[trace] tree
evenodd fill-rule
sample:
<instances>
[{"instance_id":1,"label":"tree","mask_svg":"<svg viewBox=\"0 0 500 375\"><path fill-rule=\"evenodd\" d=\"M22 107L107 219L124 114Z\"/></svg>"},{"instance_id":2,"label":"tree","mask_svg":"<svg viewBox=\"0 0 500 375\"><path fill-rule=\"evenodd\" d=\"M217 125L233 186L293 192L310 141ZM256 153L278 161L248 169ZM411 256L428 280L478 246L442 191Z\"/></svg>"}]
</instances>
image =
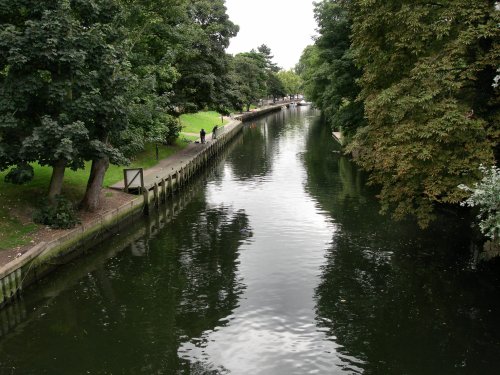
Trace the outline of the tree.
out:
<instances>
[{"instance_id":1,"label":"tree","mask_svg":"<svg viewBox=\"0 0 500 375\"><path fill-rule=\"evenodd\" d=\"M277 74L273 72L268 72L267 82L266 87L267 85L267 93L272 96L275 102L277 98L286 96L286 92L283 83L279 78Z\"/></svg>"},{"instance_id":2,"label":"tree","mask_svg":"<svg viewBox=\"0 0 500 375\"><path fill-rule=\"evenodd\" d=\"M263 44L257 48L257 52L261 53L264 57L266 62L266 69L271 72L275 73L280 72L281 68L277 66L277 64L273 62L274 55L273 57L271 50L266 44Z\"/></svg>"},{"instance_id":3,"label":"tree","mask_svg":"<svg viewBox=\"0 0 500 375\"><path fill-rule=\"evenodd\" d=\"M186 2L182 0L159 0L154 2L143 0L124 1L123 24L128 30L128 47L131 70L138 79L134 87L131 100L129 126L123 134L123 141L120 147L126 155L132 155L143 150L147 142L164 143L172 144L178 136L180 128L172 98L174 84L181 77L175 65L175 48L183 37L179 25L183 25L189 22L186 9Z\"/></svg>"},{"instance_id":4,"label":"tree","mask_svg":"<svg viewBox=\"0 0 500 375\"><path fill-rule=\"evenodd\" d=\"M498 244L500 244L500 169L494 166L488 168L482 165L479 168L483 176L482 180L475 184L472 188L462 184L458 187L471 195L460 205L472 207L478 207L479 212L477 218L479 221L479 226L482 233Z\"/></svg>"},{"instance_id":5,"label":"tree","mask_svg":"<svg viewBox=\"0 0 500 375\"><path fill-rule=\"evenodd\" d=\"M287 70L285 71L281 71L277 73L277 78L281 81L283 86L286 93L290 95L295 95L299 93L301 89L302 85L302 81L299 75L292 70Z\"/></svg>"},{"instance_id":6,"label":"tree","mask_svg":"<svg viewBox=\"0 0 500 375\"><path fill-rule=\"evenodd\" d=\"M352 35L356 63L363 68L360 97L364 102L368 126L359 131L350 149L358 155L357 160L371 175L371 182L382 186L380 197L383 209L392 211L397 219L409 214L416 215L421 225L426 226L431 219L434 203L455 204L464 199L464 192L456 187L461 183L470 184L479 178L477 165L493 163L493 146L498 143L498 99L491 84L498 61L499 12L494 10L495 1L470 2L464 0L440 3L400 1L375 2L355 1Z\"/></svg>"},{"instance_id":7,"label":"tree","mask_svg":"<svg viewBox=\"0 0 500 375\"><path fill-rule=\"evenodd\" d=\"M265 60L262 54L252 51L254 52L242 53L236 55L233 60L233 69L236 74L236 81L239 93L242 103L246 105L246 110L248 111L251 104L264 97L266 93L266 86L267 74L265 70Z\"/></svg>"},{"instance_id":8,"label":"tree","mask_svg":"<svg viewBox=\"0 0 500 375\"><path fill-rule=\"evenodd\" d=\"M350 39L351 35L352 17L346 2L327 0L315 4L315 17L319 26L318 30L319 34L314 45L306 47L296 68L297 72L304 81L304 93L323 113L334 129L342 131L344 137L347 141L355 134L358 128L365 125L363 102L356 100L361 90L357 82L361 75L362 70L356 67L354 62Z\"/></svg>"},{"instance_id":9,"label":"tree","mask_svg":"<svg viewBox=\"0 0 500 375\"><path fill-rule=\"evenodd\" d=\"M274 56L273 56L270 48L267 45L263 44L257 48L257 51L253 50L251 52L253 53L258 52L264 58L265 64L264 68L266 72L267 77L266 82L266 96L272 96L274 101L278 98L286 95L285 89L282 82L278 77L277 73L282 69L276 65L273 61Z\"/></svg>"},{"instance_id":10,"label":"tree","mask_svg":"<svg viewBox=\"0 0 500 375\"><path fill-rule=\"evenodd\" d=\"M24 165L35 160L54 169L49 189L49 197L52 201L61 191L65 167L76 169L83 166L84 156L82 152L82 144L88 142L88 131L76 113L81 109L91 105L84 93L90 76L85 66L85 61L88 56L85 50L92 41L92 33L79 20L78 10L73 9L68 1L41 2L31 1L17 1L8 7L0 3L1 14L0 65L1 74L0 101L0 126L1 130L0 157L0 168L4 169L14 164Z\"/></svg>"},{"instance_id":11,"label":"tree","mask_svg":"<svg viewBox=\"0 0 500 375\"><path fill-rule=\"evenodd\" d=\"M229 59L224 50L238 29L228 18L223 0L212 1L160 0L153 2L142 0L55 0L44 2L29 0L0 0L0 170L17 164L19 173L11 173L8 178L19 182L30 176L30 161L52 166L54 171L49 194L51 198L61 192L65 168L81 168L88 159L93 163L82 207L91 211L97 209L102 182L109 163L124 164L128 157L141 150L147 141L172 142L178 135L180 125L177 117L180 113L209 106L226 106L235 96L230 92Z\"/></svg>"},{"instance_id":12,"label":"tree","mask_svg":"<svg viewBox=\"0 0 500 375\"><path fill-rule=\"evenodd\" d=\"M94 211L98 209L100 200L100 194L105 174L110 163L117 164L126 164L127 160L120 148L122 134L129 128L130 106L133 90L137 82L136 76L132 74L129 59L127 32L120 23L120 19L110 15L119 14L122 9L119 4L103 0L100 9L95 4L88 10L97 12L90 19L100 21L93 24L93 47L87 49L89 58L86 62L93 79L89 82L90 91L87 95L93 104L92 108L84 108L80 116L89 115L87 122L90 135L90 141L85 150L85 158L92 161L90 174L85 194L81 202L81 207L88 211Z\"/></svg>"},{"instance_id":13,"label":"tree","mask_svg":"<svg viewBox=\"0 0 500 375\"><path fill-rule=\"evenodd\" d=\"M303 51L299 61L296 65L295 68L296 73L302 78L302 89L304 94L309 100L313 101L318 108L322 109L320 98L321 98L321 94L329 81L326 77L320 75L321 71L321 64L319 60L319 48L314 44L306 47Z\"/></svg>"},{"instance_id":14,"label":"tree","mask_svg":"<svg viewBox=\"0 0 500 375\"><path fill-rule=\"evenodd\" d=\"M98 171L97 165L105 165L110 160L116 163L126 162L123 155L114 145L119 144L120 133L127 127L128 100L127 96L133 80L131 76L124 43L126 32L114 22L121 9L118 2L101 0L91 3L79 1L58 0L49 2L27 1L18 1L15 8L8 8L2 3L0 55L2 85L0 89L0 113L2 133L1 153L0 157L2 169L14 164L21 164L36 161L43 165L52 165L53 172L48 195L52 199L61 192L65 168L82 168L85 160L93 160L88 188L83 202L86 209L95 210L98 204L98 190L95 185L101 183L106 168Z\"/></svg>"},{"instance_id":15,"label":"tree","mask_svg":"<svg viewBox=\"0 0 500 375\"><path fill-rule=\"evenodd\" d=\"M180 30L178 44L175 51L174 65L181 76L173 86L173 101L179 113L186 112L192 112L209 107L218 107L222 103L227 102L225 95L226 83L226 78L229 71L229 62L225 50L229 45L230 38L236 35L239 28L229 20L223 0L193 0L186 3L186 13L188 21L179 25Z\"/></svg>"}]
</instances>

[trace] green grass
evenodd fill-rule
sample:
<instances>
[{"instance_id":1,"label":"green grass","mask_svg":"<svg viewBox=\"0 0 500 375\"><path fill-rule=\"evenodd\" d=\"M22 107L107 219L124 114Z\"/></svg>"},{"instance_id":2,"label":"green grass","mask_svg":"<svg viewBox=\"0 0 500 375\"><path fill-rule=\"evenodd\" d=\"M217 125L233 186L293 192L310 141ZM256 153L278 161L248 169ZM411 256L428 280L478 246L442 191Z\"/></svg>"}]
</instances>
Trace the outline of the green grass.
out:
<instances>
[{"instance_id":1,"label":"green grass","mask_svg":"<svg viewBox=\"0 0 500 375\"><path fill-rule=\"evenodd\" d=\"M187 134L181 132L180 137L180 139L182 139L186 142L192 142L198 140L199 140L200 137L198 136Z\"/></svg>"},{"instance_id":2,"label":"green grass","mask_svg":"<svg viewBox=\"0 0 500 375\"><path fill-rule=\"evenodd\" d=\"M110 186L123 179L123 168L149 168L157 164L155 146L154 144L149 144L144 151L136 156L129 166L120 166L110 165L106 174L104 181L104 186L106 187ZM175 145L169 146L159 145L159 160L167 158L186 147L188 143L182 137L177 140ZM87 166L85 176L85 182L88 177L89 166Z\"/></svg>"},{"instance_id":3,"label":"green grass","mask_svg":"<svg viewBox=\"0 0 500 375\"><path fill-rule=\"evenodd\" d=\"M205 112L200 112L192 114L185 114L180 117L181 124L183 127L182 131L188 133L199 133L202 128L208 133L212 131L213 127L216 125L222 125L221 118L220 114L214 111L207 111ZM225 119L223 124L227 124L229 122Z\"/></svg>"},{"instance_id":4,"label":"green grass","mask_svg":"<svg viewBox=\"0 0 500 375\"><path fill-rule=\"evenodd\" d=\"M32 223L21 223L16 217L16 212L22 212L31 214L33 210L46 196L52 172L51 168L34 163L35 177L30 183L23 185L15 185L4 182L4 178L8 171L0 172L0 250L11 248L29 243L29 234L38 227ZM123 179L123 168L132 167L139 167L148 168L157 164L154 144L149 144L143 152L136 156L129 166L122 166L110 165L104 179L104 186L108 187ZM90 171L91 162L86 162L85 169L74 171L69 169L65 171L63 194L71 200L77 202L83 197ZM179 139L174 146L159 145L159 160L166 158L186 147L188 143L184 139Z\"/></svg>"},{"instance_id":5,"label":"green grass","mask_svg":"<svg viewBox=\"0 0 500 375\"><path fill-rule=\"evenodd\" d=\"M9 211L3 206L0 210L0 250L8 249L13 248L27 244L31 239L27 236L31 233L37 229L37 225L32 223L27 224L23 224L16 219L11 217Z\"/></svg>"}]
</instances>

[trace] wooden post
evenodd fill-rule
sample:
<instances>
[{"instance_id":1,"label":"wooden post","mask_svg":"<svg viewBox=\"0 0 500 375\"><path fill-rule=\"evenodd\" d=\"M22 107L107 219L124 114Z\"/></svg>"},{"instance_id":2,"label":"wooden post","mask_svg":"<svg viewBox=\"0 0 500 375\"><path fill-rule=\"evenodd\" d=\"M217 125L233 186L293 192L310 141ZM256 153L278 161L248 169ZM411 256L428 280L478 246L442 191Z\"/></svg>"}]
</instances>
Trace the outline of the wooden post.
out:
<instances>
[{"instance_id":1,"label":"wooden post","mask_svg":"<svg viewBox=\"0 0 500 375\"><path fill-rule=\"evenodd\" d=\"M160 206L159 205L159 189L158 184L156 181L154 184L154 190L153 188L154 194L154 202L156 207Z\"/></svg>"},{"instance_id":2,"label":"wooden post","mask_svg":"<svg viewBox=\"0 0 500 375\"><path fill-rule=\"evenodd\" d=\"M163 202L166 202L167 198L166 182L164 178L162 178L160 183L161 189L161 195Z\"/></svg>"},{"instance_id":3,"label":"wooden post","mask_svg":"<svg viewBox=\"0 0 500 375\"><path fill-rule=\"evenodd\" d=\"M10 298L14 297L16 294L16 276L13 271L10 275Z\"/></svg>"},{"instance_id":4,"label":"wooden post","mask_svg":"<svg viewBox=\"0 0 500 375\"><path fill-rule=\"evenodd\" d=\"M6 301L10 300L11 294L11 288L10 275L7 275L3 280L4 285L4 289L5 297Z\"/></svg>"},{"instance_id":5,"label":"wooden post","mask_svg":"<svg viewBox=\"0 0 500 375\"><path fill-rule=\"evenodd\" d=\"M143 188L142 191L142 193L144 201L144 212L147 217L149 214L149 192L147 189Z\"/></svg>"},{"instance_id":6,"label":"wooden post","mask_svg":"<svg viewBox=\"0 0 500 375\"><path fill-rule=\"evenodd\" d=\"M4 282L3 279L0 279L0 305L1 307L5 300L4 288L3 287Z\"/></svg>"},{"instance_id":7,"label":"wooden post","mask_svg":"<svg viewBox=\"0 0 500 375\"><path fill-rule=\"evenodd\" d=\"M19 267L15 272L15 274L17 282L17 290L20 291L22 290L22 275L21 270Z\"/></svg>"}]
</instances>

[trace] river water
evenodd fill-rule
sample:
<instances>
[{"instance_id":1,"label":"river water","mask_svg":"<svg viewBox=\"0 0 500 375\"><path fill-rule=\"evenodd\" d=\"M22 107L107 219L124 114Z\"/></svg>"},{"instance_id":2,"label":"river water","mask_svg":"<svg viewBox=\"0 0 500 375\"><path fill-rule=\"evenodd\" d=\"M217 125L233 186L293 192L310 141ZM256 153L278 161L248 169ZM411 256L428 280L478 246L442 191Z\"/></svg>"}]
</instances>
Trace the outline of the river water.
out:
<instances>
[{"instance_id":1,"label":"river water","mask_svg":"<svg viewBox=\"0 0 500 375\"><path fill-rule=\"evenodd\" d=\"M471 234L469 220L454 213L440 214L436 222L424 232L412 221L396 223L378 213L379 207L372 189L366 186L366 178L348 158L344 157L314 110L298 108L276 113L248 125L226 153L184 193L156 214L134 223L91 252L27 290L21 302L0 312L0 374L403 374L491 374L500 372L500 280L497 266L471 266Z\"/></svg>"}]
</instances>

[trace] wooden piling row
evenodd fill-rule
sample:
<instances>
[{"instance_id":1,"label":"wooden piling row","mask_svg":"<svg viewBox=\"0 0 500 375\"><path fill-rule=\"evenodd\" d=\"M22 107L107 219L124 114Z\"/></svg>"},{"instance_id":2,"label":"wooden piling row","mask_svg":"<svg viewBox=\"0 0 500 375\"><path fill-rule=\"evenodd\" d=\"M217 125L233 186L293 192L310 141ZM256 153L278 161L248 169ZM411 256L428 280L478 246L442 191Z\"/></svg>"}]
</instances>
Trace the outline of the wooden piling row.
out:
<instances>
[{"instance_id":1,"label":"wooden piling row","mask_svg":"<svg viewBox=\"0 0 500 375\"><path fill-rule=\"evenodd\" d=\"M8 303L16 298L22 290L22 273L21 268L17 268L19 269L14 270L9 274L0 279L0 307Z\"/></svg>"},{"instance_id":2,"label":"wooden piling row","mask_svg":"<svg viewBox=\"0 0 500 375\"><path fill-rule=\"evenodd\" d=\"M154 207L159 207L161 204L166 202L168 197L173 195L186 187L199 171L206 167L212 159L221 155L228 142L232 139L234 135L242 129L242 125L239 124L227 132L220 135L209 144L203 146L199 153L176 170L168 175L163 177L149 186L150 191L147 190L142 192L144 200L144 213L148 215Z\"/></svg>"}]
</instances>

